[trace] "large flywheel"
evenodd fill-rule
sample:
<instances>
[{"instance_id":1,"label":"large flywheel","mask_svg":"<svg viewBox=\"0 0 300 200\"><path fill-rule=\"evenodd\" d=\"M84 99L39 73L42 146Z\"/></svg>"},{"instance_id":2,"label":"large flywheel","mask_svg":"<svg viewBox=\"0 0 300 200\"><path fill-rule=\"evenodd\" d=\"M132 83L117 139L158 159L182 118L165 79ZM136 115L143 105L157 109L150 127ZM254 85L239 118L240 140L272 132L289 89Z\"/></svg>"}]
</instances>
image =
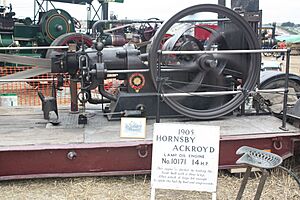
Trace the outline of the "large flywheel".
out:
<instances>
[{"instance_id":1,"label":"large flywheel","mask_svg":"<svg viewBox=\"0 0 300 200\"><path fill-rule=\"evenodd\" d=\"M260 48L256 34L245 20L240 15L225 7L216 5L205 4L190 7L183 10L176 14L164 23L156 33L150 48L148 61L151 72L152 79L156 88L162 95L164 101L174 110L186 116L199 119L210 119L226 115L240 106L247 96L249 91L254 89L259 78L260 64L260 53L246 53L224 52L227 50L252 50ZM162 45L165 34L172 34L172 37ZM195 31L200 29L200 33L206 34L205 37L196 36ZM158 66L161 66L161 70L158 74Z\"/></svg>"}]
</instances>

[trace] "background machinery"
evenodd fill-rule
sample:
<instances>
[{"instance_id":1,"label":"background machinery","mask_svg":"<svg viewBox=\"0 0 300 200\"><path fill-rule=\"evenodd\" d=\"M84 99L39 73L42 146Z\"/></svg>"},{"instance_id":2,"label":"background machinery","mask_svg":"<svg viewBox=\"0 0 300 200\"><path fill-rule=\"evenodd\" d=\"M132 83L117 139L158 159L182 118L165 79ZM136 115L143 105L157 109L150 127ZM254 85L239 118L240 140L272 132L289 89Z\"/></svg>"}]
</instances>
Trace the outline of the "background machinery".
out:
<instances>
[{"instance_id":1,"label":"background machinery","mask_svg":"<svg viewBox=\"0 0 300 200\"><path fill-rule=\"evenodd\" d=\"M278 48L277 43L279 42L275 39L276 23L272 23L274 24L267 26L263 26L262 28L263 30L261 34L262 42L262 49L276 49ZM277 57L278 55L278 53L267 52L262 54L267 57L272 56Z\"/></svg>"},{"instance_id":2,"label":"background machinery","mask_svg":"<svg viewBox=\"0 0 300 200\"><path fill-rule=\"evenodd\" d=\"M46 12L40 13L40 17L38 23L35 24L30 18L20 19L13 18L15 14L12 10L11 5L10 8L2 7L1 11L0 20L2 22L0 27L1 37L1 41L0 43L1 47L26 47L45 46L49 46L55 39L61 35L72 32L75 32L75 22L74 20L67 11L60 9L53 9ZM44 57L45 53L41 56Z\"/></svg>"},{"instance_id":3,"label":"background machinery","mask_svg":"<svg viewBox=\"0 0 300 200\"><path fill-rule=\"evenodd\" d=\"M94 0L82 0L78 1L70 0L34 0L34 16L32 20L30 17L22 18L15 18L15 13L11 4L7 7L5 4L0 6L0 47L26 47L49 46L55 39L64 34L70 33L83 28L81 22L72 16L65 10L56 8L53 3L55 2L82 5L87 5L87 15L88 15L86 28L87 34L95 20L108 19L108 1L98 1L99 9L92 4ZM23 49L22 54L37 54L36 50L29 51L31 50L24 51ZM41 57L45 57L46 50L37 52L41 53ZM14 54L21 52L15 51L11 52L7 51L5 52ZM101 16L98 14L101 10ZM124 1L116 1L121 3Z\"/></svg>"}]
</instances>

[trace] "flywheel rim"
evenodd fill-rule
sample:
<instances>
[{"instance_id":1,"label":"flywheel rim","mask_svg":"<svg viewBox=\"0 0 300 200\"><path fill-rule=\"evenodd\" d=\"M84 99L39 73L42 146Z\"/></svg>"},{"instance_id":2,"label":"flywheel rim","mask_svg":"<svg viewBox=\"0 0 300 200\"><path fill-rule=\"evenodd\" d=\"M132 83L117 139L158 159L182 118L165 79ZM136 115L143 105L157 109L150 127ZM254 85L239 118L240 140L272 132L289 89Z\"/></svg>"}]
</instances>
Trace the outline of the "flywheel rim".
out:
<instances>
[{"instance_id":1,"label":"flywheel rim","mask_svg":"<svg viewBox=\"0 0 300 200\"><path fill-rule=\"evenodd\" d=\"M189 15L201 12L210 12L219 14L228 18L236 25L241 29L242 29L245 36L245 40L247 41L249 49L259 49L259 44L256 35L248 23L241 16L230 9L223 6L216 5L210 4L200 4L185 9L176 14L168 20L164 22L153 38L151 46L149 52L149 65L151 73L152 80L157 90L158 87L156 82L157 78L157 67L158 53L160 42L163 38L164 34L168 31L170 27L181 19ZM260 58L260 54L251 54L251 58L249 61L249 65L253 72L250 71L243 86L246 93L237 94L229 101L223 105L213 108L206 110L199 110L187 107L179 103L171 98L165 96L163 99L170 107L179 113L184 115L190 117L198 119L208 119L217 118L225 115L231 112L241 105L247 95L247 91L253 90L255 87L259 76L260 64L259 66ZM161 92L164 93L163 87Z\"/></svg>"}]
</instances>

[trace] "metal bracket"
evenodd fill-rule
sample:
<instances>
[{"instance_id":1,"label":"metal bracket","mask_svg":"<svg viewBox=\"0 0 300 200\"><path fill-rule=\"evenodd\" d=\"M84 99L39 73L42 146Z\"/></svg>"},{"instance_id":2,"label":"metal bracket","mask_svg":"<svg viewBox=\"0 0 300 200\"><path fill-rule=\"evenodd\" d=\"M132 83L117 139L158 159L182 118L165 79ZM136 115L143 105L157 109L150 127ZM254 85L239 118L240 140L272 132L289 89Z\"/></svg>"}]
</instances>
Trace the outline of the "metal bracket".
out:
<instances>
[{"instance_id":1,"label":"metal bracket","mask_svg":"<svg viewBox=\"0 0 300 200\"><path fill-rule=\"evenodd\" d=\"M42 110L44 115L44 119L49 120L50 118L49 114L50 114L51 111L54 111L57 117L57 121L59 117L58 113L57 102L55 88L55 84L53 81L52 90L52 96L46 97L43 95L41 91L38 91L38 95L41 100L42 104Z\"/></svg>"},{"instance_id":2,"label":"metal bracket","mask_svg":"<svg viewBox=\"0 0 300 200\"><path fill-rule=\"evenodd\" d=\"M138 153L138 156L141 158L146 158L148 155L148 146L146 145L141 145L136 148Z\"/></svg>"},{"instance_id":3,"label":"metal bracket","mask_svg":"<svg viewBox=\"0 0 300 200\"><path fill-rule=\"evenodd\" d=\"M273 142L272 146L273 144L274 149L278 151L282 149L283 146L282 141L283 141L282 137L278 137L273 139L272 140L272 144Z\"/></svg>"}]
</instances>

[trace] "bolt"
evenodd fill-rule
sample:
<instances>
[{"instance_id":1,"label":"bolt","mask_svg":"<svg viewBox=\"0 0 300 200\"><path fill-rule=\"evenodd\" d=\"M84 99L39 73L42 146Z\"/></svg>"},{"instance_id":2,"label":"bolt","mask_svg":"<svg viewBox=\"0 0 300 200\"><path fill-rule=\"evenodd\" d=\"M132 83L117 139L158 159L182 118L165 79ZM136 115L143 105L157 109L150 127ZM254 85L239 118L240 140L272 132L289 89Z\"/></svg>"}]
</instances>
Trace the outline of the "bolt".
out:
<instances>
[{"instance_id":1,"label":"bolt","mask_svg":"<svg viewBox=\"0 0 300 200\"><path fill-rule=\"evenodd\" d=\"M77 157L77 153L74 151L70 151L69 153L68 151L67 157L69 160L73 160Z\"/></svg>"},{"instance_id":2,"label":"bolt","mask_svg":"<svg viewBox=\"0 0 300 200\"><path fill-rule=\"evenodd\" d=\"M63 30L63 26L61 25L57 25L56 28L56 30L60 32L61 31Z\"/></svg>"},{"instance_id":3,"label":"bolt","mask_svg":"<svg viewBox=\"0 0 300 200\"><path fill-rule=\"evenodd\" d=\"M217 66L217 62L218 61L209 59L205 61L205 64L209 65L211 68L216 68Z\"/></svg>"}]
</instances>

